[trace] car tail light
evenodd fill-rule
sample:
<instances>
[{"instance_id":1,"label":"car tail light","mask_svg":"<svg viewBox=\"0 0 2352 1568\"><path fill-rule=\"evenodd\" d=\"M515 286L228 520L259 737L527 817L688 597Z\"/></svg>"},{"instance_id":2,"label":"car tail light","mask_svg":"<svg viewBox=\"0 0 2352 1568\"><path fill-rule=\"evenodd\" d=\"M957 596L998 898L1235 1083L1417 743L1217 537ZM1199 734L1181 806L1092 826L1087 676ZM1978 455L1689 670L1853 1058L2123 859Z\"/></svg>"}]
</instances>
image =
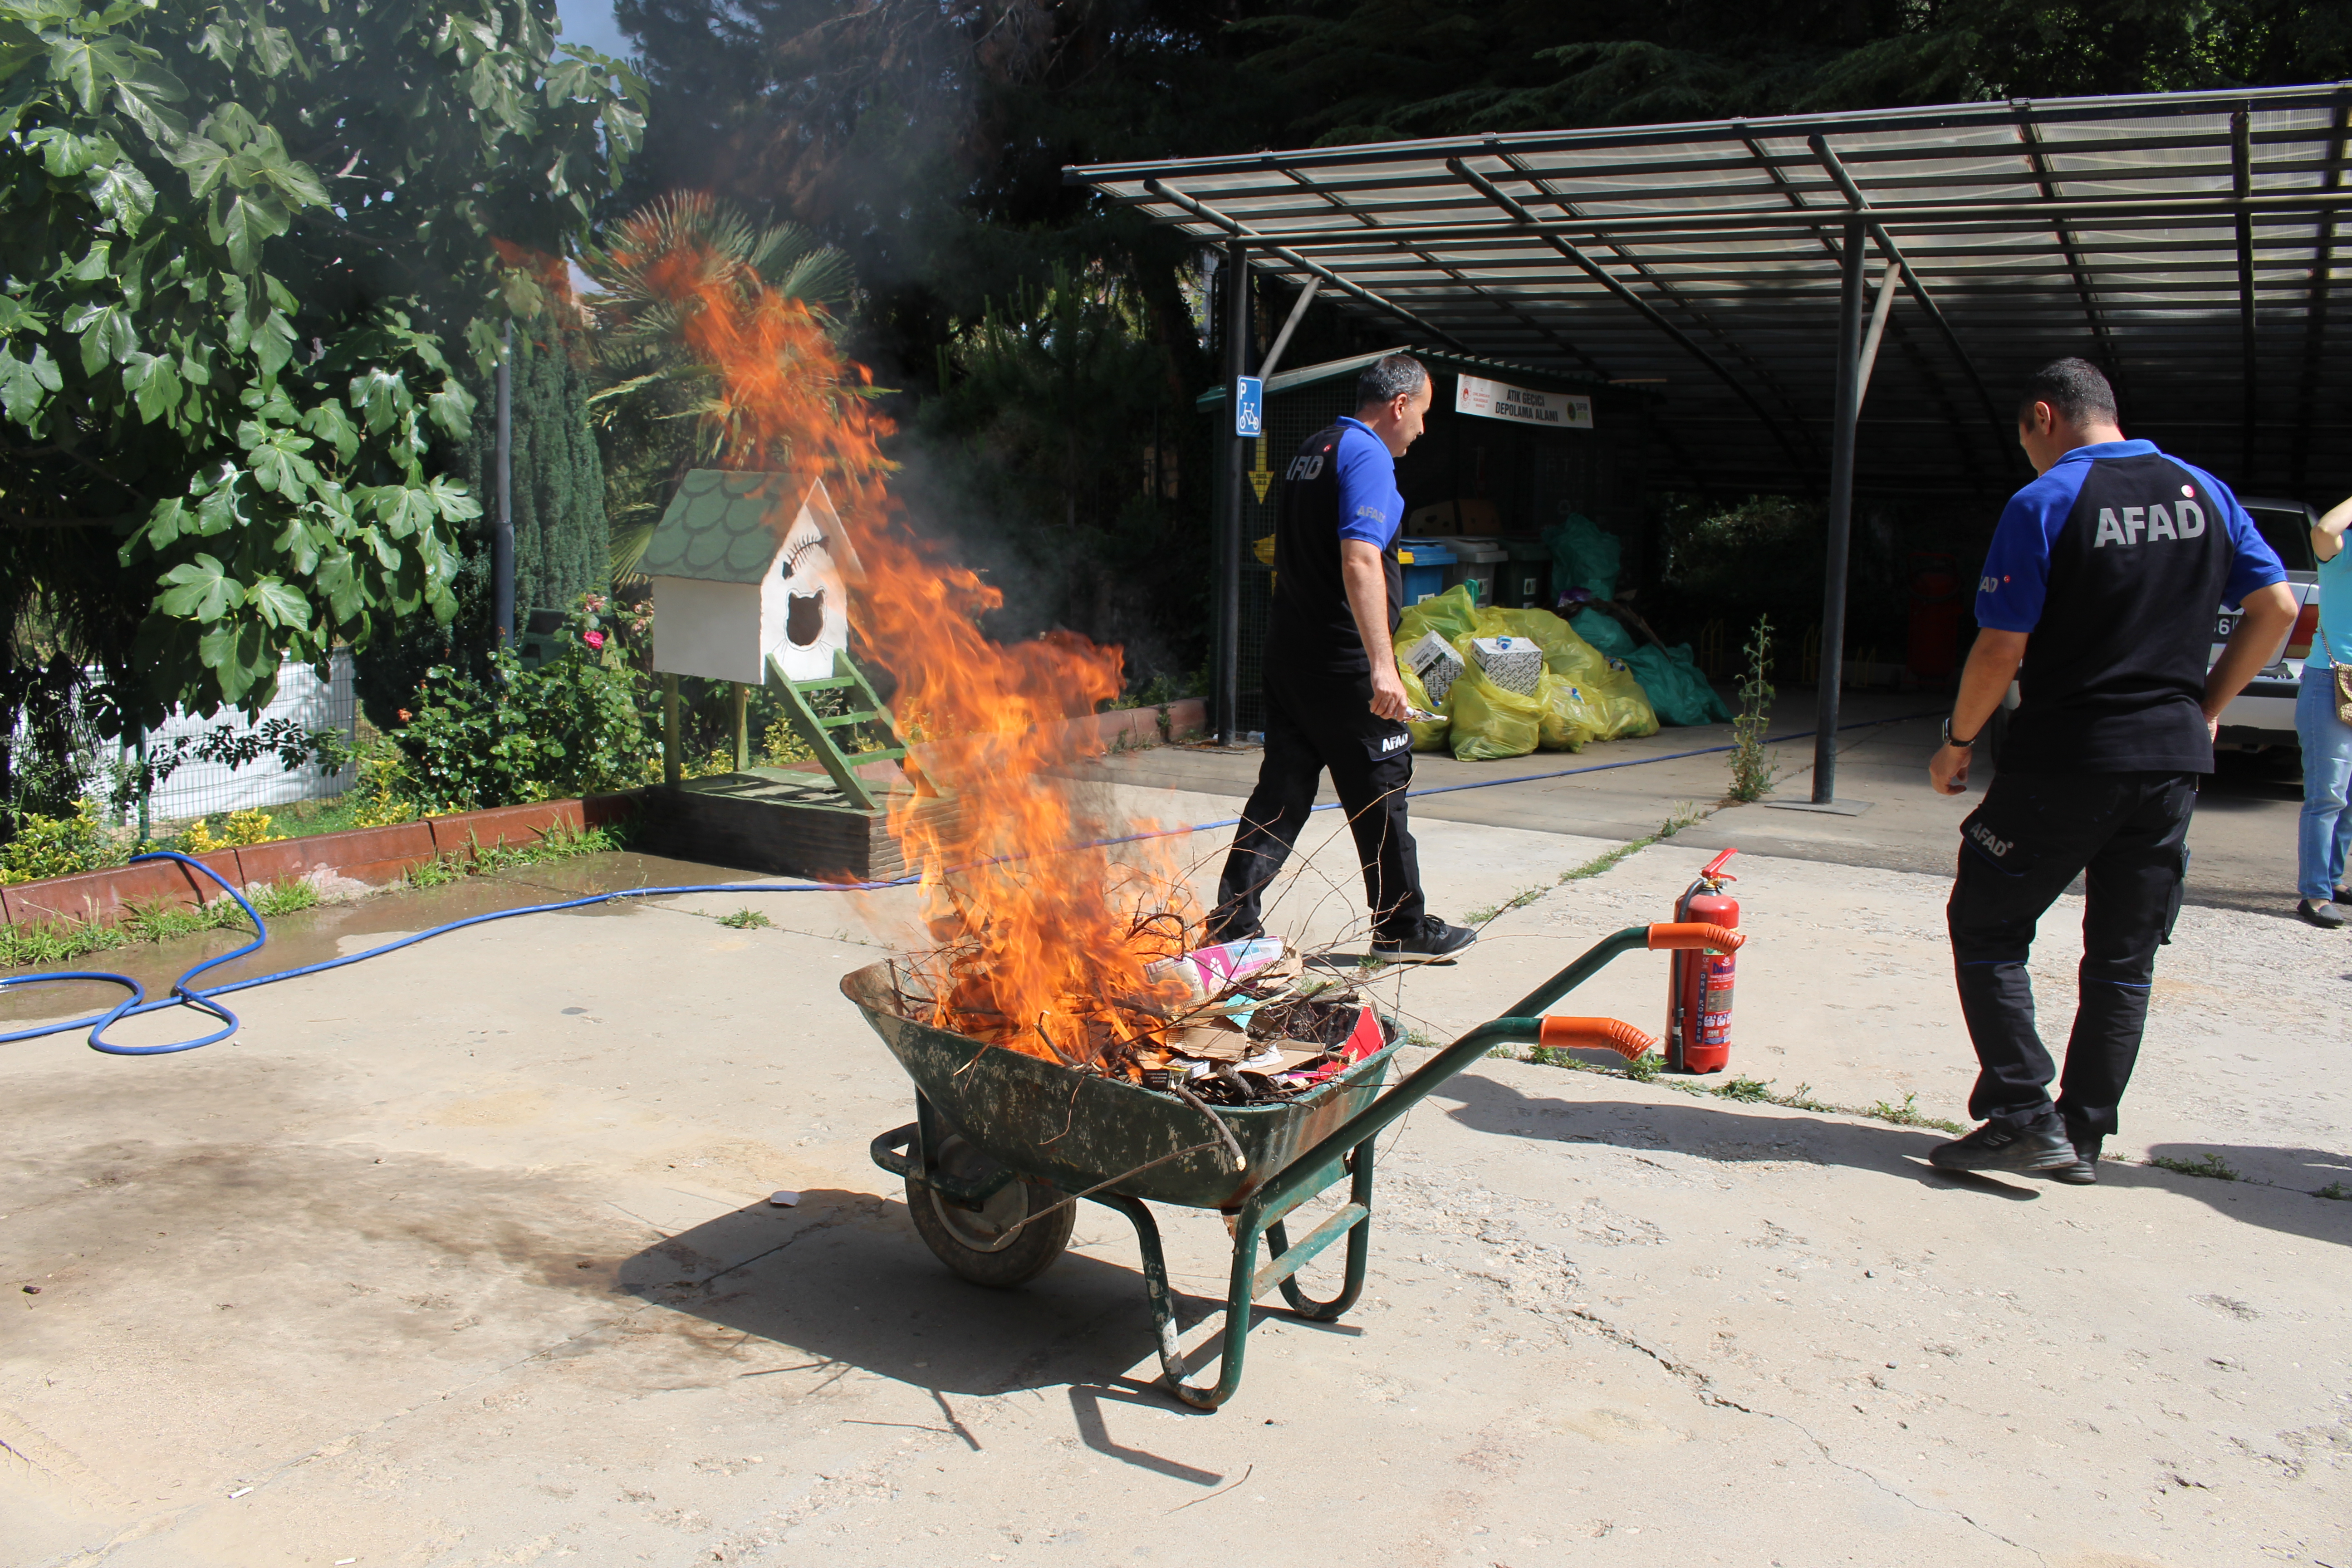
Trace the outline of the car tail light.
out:
<instances>
[{"instance_id":1,"label":"car tail light","mask_svg":"<svg viewBox=\"0 0 2352 1568\"><path fill-rule=\"evenodd\" d=\"M2306 658L2316 634L2320 609L2319 600L2315 596L2302 606L2289 634L2284 652L2285 658Z\"/></svg>"}]
</instances>

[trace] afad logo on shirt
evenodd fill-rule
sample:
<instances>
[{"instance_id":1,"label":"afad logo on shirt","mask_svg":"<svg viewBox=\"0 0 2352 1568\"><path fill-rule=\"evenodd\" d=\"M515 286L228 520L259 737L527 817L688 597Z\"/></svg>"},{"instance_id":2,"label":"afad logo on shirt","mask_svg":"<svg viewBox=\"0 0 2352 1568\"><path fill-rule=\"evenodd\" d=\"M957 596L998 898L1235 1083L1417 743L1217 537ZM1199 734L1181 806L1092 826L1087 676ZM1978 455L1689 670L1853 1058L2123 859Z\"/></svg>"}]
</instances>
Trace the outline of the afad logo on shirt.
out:
<instances>
[{"instance_id":1,"label":"afad logo on shirt","mask_svg":"<svg viewBox=\"0 0 2352 1568\"><path fill-rule=\"evenodd\" d=\"M2112 542L2125 546L2141 542L2143 531L2147 542L2161 540L2191 540L2201 536L2206 527L2206 513L2194 499L2192 488L2183 485L2183 498L2176 506L2177 517L2161 503L2138 508L2100 509L2093 548L2100 548Z\"/></svg>"}]
</instances>

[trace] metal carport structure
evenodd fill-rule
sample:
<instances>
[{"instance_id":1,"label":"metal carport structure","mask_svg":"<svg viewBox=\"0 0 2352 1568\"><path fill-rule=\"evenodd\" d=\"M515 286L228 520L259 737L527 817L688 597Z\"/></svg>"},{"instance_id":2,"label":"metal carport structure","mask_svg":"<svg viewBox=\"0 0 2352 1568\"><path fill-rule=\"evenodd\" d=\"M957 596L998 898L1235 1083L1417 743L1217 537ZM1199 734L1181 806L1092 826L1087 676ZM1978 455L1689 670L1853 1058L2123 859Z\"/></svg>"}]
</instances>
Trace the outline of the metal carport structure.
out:
<instances>
[{"instance_id":1,"label":"metal carport structure","mask_svg":"<svg viewBox=\"0 0 2352 1568\"><path fill-rule=\"evenodd\" d=\"M2126 426L2252 492L2352 489L2352 364L2328 353L2352 85L1980 104L1745 121L1477 136L1072 168L1065 175L1389 326L1401 347L1419 343L1659 387L1667 482L1716 490L1828 491L1830 565L1822 632L1823 669L1839 669L1848 525L1853 490L2001 493L2030 476L2013 438L2012 390L2035 365L2069 352L2100 362L2116 384ZM1837 680L1824 679L1815 798L1831 797ZM1246 333L1229 332L1228 379L1245 373Z\"/></svg>"}]
</instances>

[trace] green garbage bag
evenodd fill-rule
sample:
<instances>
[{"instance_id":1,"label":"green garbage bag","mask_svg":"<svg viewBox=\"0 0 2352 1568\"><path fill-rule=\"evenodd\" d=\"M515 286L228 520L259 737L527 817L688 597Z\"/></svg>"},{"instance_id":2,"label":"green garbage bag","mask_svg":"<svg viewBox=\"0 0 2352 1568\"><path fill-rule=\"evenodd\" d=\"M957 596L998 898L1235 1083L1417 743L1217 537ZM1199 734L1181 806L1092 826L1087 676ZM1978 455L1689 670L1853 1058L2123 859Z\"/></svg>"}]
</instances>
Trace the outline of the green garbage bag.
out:
<instances>
[{"instance_id":1,"label":"green garbage bag","mask_svg":"<svg viewBox=\"0 0 2352 1568\"><path fill-rule=\"evenodd\" d=\"M1660 726L1654 711L1636 677L1627 668L1612 668L1583 689L1601 721L1596 737L1603 741L1646 736L1656 733Z\"/></svg>"},{"instance_id":2,"label":"green garbage bag","mask_svg":"<svg viewBox=\"0 0 2352 1568\"><path fill-rule=\"evenodd\" d=\"M1542 709L1538 721L1538 746L1545 750L1577 752L1598 736L1603 719L1585 695L1579 679L1548 670L1539 681L1538 698Z\"/></svg>"},{"instance_id":3,"label":"green garbage bag","mask_svg":"<svg viewBox=\"0 0 2352 1568\"><path fill-rule=\"evenodd\" d=\"M1477 607L1466 585L1460 584L1403 610L1392 640L1401 653L1417 643L1425 633L1434 630L1450 644L1472 634L1476 624Z\"/></svg>"},{"instance_id":4,"label":"green garbage bag","mask_svg":"<svg viewBox=\"0 0 2352 1568\"><path fill-rule=\"evenodd\" d=\"M1556 591L1580 585L1601 599L1613 600L1622 549L1618 540L1581 513L1570 513L1543 536L1552 553L1555 564L1553 585Z\"/></svg>"},{"instance_id":5,"label":"green garbage bag","mask_svg":"<svg viewBox=\"0 0 2352 1568\"><path fill-rule=\"evenodd\" d=\"M1496 684L1474 665L1454 681L1448 694L1446 710L1451 721L1450 742L1456 759L1465 761L1488 760L1521 756L1535 751L1538 742L1542 708L1537 697L1512 692Z\"/></svg>"},{"instance_id":6,"label":"green garbage bag","mask_svg":"<svg viewBox=\"0 0 2352 1568\"><path fill-rule=\"evenodd\" d=\"M1479 611L1475 634L1479 637L1509 636L1525 637L1543 649L1547 670L1573 679L1590 679L1607 673L1606 658L1562 618L1550 611L1538 608L1487 608Z\"/></svg>"},{"instance_id":7,"label":"green garbage bag","mask_svg":"<svg viewBox=\"0 0 2352 1568\"><path fill-rule=\"evenodd\" d=\"M1692 647L1686 644L1672 648L1643 647L1625 656L1625 663L1639 680L1658 721L1664 725L1684 726L1728 721L1732 715L1726 704L1697 667Z\"/></svg>"},{"instance_id":8,"label":"green garbage bag","mask_svg":"<svg viewBox=\"0 0 2352 1568\"><path fill-rule=\"evenodd\" d=\"M1423 681L1400 657L1398 662L1400 675L1410 704L1425 711L1437 711L1440 715L1434 721L1422 722L1408 721L1407 727L1412 737L1412 749L1417 752L1433 752L1445 749L1450 722L1442 710L1431 704Z\"/></svg>"},{"instance_id":9,"label":"green garbage bag","mask_svg":"<svg viewBox=\"0 0 2352 1568\"><path fill-rule=\"evenodd\" d=\"M1580 611L1570 623L1575 632L1608 658L1623 660L1636 647L1632 635L1621 622L1601 611L1588 608Z\"/></svg>"}]
</instances>

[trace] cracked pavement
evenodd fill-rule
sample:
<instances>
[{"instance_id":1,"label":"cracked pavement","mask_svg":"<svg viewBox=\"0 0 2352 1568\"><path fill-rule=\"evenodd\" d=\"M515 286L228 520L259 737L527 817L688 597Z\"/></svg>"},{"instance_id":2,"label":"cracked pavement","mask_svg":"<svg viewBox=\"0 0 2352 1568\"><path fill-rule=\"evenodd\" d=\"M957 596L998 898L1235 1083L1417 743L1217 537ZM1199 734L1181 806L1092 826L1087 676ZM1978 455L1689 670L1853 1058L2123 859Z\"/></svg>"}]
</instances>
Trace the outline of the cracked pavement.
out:
<instances>
[{"instance_id":1,"label":"cracked pavement","mask_svg":"<svg viewBox=\"0 0 2352 1568\"><path fill-rule=\"evenodd\" d=\"M489 1564L1333 1563L1521 1568L1548 1564L2031 1563L2074 1568L2347 1563L2352 1400L2342 1342L2352 1205L2308 1195L2347 1171L2342 1093L2325 1071L2352 1033L2342 939L2226 909L2190 909L2161 968L2147 1058L2097 1188L1932 1173L1934 1131L1496 1058L1453 1080L1383 1142L1365 1299L1336 1325L1262 1310L1240 1394L1217 1415L1188 1413L1160 1393L1132 1233L1118 1214L1084 1205L1070 1255L1028 1289L996 1294L955 1281L923 1249L866 1142L909 1114L905 1080L834 985L908 917L904 899L794 895L764 902L776 930L719 927L749 897L695 898L506 922L244 997L237 1042L175 1058L107 1059L62 1037L0 1053L11 1137L0 1158L0 1565L485 1567ZM1941 879L1810 860L1747 859L1734 1068L1830 1102L1959 1117L1970 1070L1941 940ZM1417 824L1435 908L1453 916L1542 885L1459 964L1383 979L1388 1000L1435 1039L1488 1015L1613 928L1663 917L1705 853L1666 842L1591 879L1551 886L1610 841L1434 819ZM1328 816L1277 916L1314 940L1337 936L1358 895ZM1160 1211L1192 1343L1222 1288L1227 1244L1213 1215ZM432 900L401 895L291 921L289 953L441 919ZM1655 1030L1664 960L1633 954L1572 1000ZM514 878L509 902L681 871L618 857ZM2058 910L2036 963L2046 1020L2065 1017L2073 921ZM1165 822L1228 815L1216 798L1135 791L1128 804ZM2210 1152L2251 1179L2223 1183L2133 1162Z\"/></svg>"}]
</instances>

